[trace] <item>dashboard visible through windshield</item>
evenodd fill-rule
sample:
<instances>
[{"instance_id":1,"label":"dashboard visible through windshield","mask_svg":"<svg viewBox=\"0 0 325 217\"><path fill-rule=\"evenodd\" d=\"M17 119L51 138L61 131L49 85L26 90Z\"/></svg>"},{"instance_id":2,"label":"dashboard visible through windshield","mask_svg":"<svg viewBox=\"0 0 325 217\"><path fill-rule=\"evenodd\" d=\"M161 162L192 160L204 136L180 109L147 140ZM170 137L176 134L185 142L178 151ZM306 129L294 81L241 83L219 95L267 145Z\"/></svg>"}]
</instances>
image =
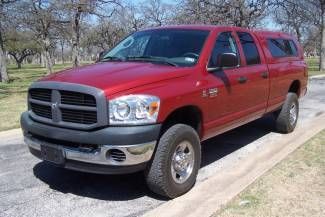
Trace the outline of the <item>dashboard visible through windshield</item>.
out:
<instances>
[{"instance_id":1,"label":"dashboard visible through windshield","mask_svg":"<svg viewBox=\"0 0 325 217\"><path fill-rule=\"evenodd\" d=\"M174 29L155 29L153 30L149 30L133 33L118 44L111 50L103 56L102 61L142 61L160 64L165 64L173 66L192 66L196 64L198 60L205 41L210 31L200 30Z\"/></svg>"}]
</instances>

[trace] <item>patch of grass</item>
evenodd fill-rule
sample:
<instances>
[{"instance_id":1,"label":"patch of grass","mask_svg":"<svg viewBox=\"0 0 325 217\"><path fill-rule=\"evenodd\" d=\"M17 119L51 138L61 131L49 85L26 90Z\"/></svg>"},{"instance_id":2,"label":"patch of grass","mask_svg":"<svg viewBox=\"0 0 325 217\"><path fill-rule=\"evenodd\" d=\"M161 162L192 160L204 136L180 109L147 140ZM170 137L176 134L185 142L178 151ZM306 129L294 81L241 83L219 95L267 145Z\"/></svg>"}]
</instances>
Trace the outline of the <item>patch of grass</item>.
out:
<instances>
[{"instance_id":1,"label":"patch of grass","mask_svg":"<svg viewBox=\"0 0 325 217\"><path fill-rule=\"evenodd\" d=\"M1 83L0 81L0 99L7 97L13 94L25 93L31 83L46 75L46 68L44 68L39 65L27 64L28 65L23 65L21 69L17 69L15 65L9 65L8 68L8 72L10 80L10 82L8 83ZM58 64L54 66L54 71L59 71L63 69L71 67L71 64Z\"/></svg>"},{"instance_id":2,"label":"patch of grass","mask_svg":"<svg viewBox=\"0 0 325 217\"><path fill-rule=\"evenodd\" d=\"M308 70L309 76L319 75L321 74L325 74L325 72L324 71L320 71L319 68L319 59L317 58L307 58L305 59L308 65Z\"/></svg>"},{"instance_id":3,"label":"patch of grass","mask_svg":"<svg viewBox=\"0 0 325 217\"><path fill-rule=\"evenodd\" d=\"M20 114L25 111L27 110L26 106L27 102L26 98L26 93L14 93L16 94L12 94L8 97L5 97L0 99L0 131L12 129L20 127L19 122L20 118Z\"/></svg>"},{"instance_id":4,"label":"patch of grass","mask_svg":"<svg viewBox=\"0 0 325 217\"><path fill-rule=\"evenodd\" d=\"M213 217L225 217L234 216L238 217L283 216L324 216L325 202L325 129L295 151L279 164L257 180L222 209L213 215Z\"/></svg>"},{"instance_id":5,"label":"patch of grass","mask_svg":"<svg viewBox=\"0 0 325 217\"><path fill-rule=\"evenodd\" d=\"M46 75L46 68L40 66L40 65L26 64L28 65L23 65L21 69L17 69L15 65L8 65L8 72L10 79L9 83L0 83L0 131L11 129L19 127L19 119L22 112L26 110L26 95L29 85L33 82ZM54 66L54 71L59 71L63 69L70 68L71 64L58 64Z\"/></svg>"}]
</instances>

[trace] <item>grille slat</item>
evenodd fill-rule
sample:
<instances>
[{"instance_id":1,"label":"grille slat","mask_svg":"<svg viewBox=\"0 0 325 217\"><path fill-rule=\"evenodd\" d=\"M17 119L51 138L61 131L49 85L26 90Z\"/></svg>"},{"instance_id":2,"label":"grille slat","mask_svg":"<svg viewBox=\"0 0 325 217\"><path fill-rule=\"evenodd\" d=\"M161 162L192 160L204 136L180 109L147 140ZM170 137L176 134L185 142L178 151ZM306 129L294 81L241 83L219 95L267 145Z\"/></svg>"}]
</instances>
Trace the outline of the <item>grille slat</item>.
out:
<instances>
[{"instance_id":1,"label":"grille slat","mask_svg":"<svg viewBox=\"0 0 325 217\"><path fill-rule=\"evenodd\" d=\"M124 152L118 149L112 149L108 151L108 157L113 160L118 162L122 162L126 160L126 156Z\"/></svg>"},{"instance_id":2,"label":"grille slat","mask_svg":"<svg viewBox=\"0 0 325 217\"><path fill-rule=\"evenodd\" d=\"M95 107L96 105L96 99L92 95L81 93L69 91L60 91L61 95L61 103L64 104L77 105L84 106L88 106Z\"/></svg>"},{"instance_id":3,"label":"grille slat","mask_svg":"<svg viewBox=\"0 0 325 217\"><path fill-rule=\"evenodd\" d=\"M31 98L33 99L49 102L51 101L51 90L49 89L43 89L39 88L41 89L32 89L29 91L30 95Z\"/></svg>"},{"instance_id":4,"label":"grille slat","mask_svg":"<svg viewBox=\"0 0 325 217\"><path fill-rule=\"evenodd\" d=\"M29 104L31 105L32 110L36 115L47 118L52 119L52 116L51 107L42 105L40 105L34 103Z\"/></svg>"},{"instance_id":5,"label":"grille slat","mask_svg":"<svg viewBox=\"0 0 325 217\"><path fill-rule=\"evenodd\" d=\"M61 109L62 115L62 120L66 122L70 122L84 124L93 124L97 122L97 112L93 111L84 111L78 110L80 111L65 109Z\"/></svg>"}]
</instances>

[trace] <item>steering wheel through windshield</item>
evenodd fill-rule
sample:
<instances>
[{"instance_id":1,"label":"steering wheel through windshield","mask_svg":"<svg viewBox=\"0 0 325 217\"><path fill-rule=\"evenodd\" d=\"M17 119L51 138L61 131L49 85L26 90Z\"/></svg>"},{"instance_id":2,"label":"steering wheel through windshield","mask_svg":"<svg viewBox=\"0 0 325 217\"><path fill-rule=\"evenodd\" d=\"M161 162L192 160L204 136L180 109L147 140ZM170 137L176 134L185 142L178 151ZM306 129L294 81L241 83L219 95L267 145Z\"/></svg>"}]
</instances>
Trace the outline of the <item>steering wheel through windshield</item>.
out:
<instances>
[{"instance_id":1,"label":"steering wheel through windshield","mask_svg":"<svg viewBox=\"0 0 325 217\"><path fill-rule=\"evenodd\" d=\"M193 58L197 59L199 58L199 54L197 54L193 52L188 52L186 53L185 53L181 56L186 57L195 57Z\"/></svg>"}]
</instances>

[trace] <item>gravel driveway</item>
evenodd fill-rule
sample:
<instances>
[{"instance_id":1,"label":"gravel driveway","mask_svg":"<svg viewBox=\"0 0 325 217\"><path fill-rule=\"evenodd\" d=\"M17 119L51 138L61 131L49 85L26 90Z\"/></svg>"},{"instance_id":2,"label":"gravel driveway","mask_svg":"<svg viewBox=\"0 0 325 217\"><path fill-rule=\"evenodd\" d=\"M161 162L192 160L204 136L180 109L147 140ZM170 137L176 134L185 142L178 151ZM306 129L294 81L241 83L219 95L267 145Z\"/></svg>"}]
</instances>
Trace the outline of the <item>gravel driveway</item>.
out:
<instances>
[{"instance_id":1,"label":"gravel driveway","mask_svg":"<svg viewBox=\"0 0 325 217\"><path fill-rule=\"evenodd\" d=\"M165 202L164 199L152 194L146 187L144 178L141 173L115 176L89 174L61 169L40 161L31 155L22 141L21 133L7 136L0 136L0 216L79 216L117 216L138 216L149 210L154 208ZM247 145L254 143L250 147L259 148L266 144L269 138L282 135L272 132L272 117L268 116L264 118L204 142L202 167L199 173L197 185L214 174L230 161L249 155L250 151ZM301 102L300 118L299 123L300 124L325 112L325 79L315 79L310 81L308 94Z\"/></svg>"}]
</instances>

